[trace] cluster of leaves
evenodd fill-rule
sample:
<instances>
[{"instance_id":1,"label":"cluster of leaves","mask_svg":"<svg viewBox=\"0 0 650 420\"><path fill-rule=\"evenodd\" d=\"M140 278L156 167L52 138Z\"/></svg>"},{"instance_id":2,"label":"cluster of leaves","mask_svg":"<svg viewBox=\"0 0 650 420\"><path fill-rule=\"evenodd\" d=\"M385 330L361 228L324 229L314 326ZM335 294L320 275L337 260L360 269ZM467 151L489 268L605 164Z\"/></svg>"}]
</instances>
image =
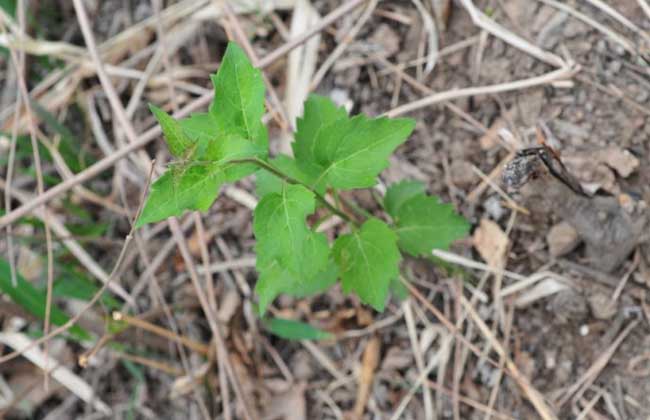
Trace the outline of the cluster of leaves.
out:
<instances>
[{"instance_id":1,"label":"cluster of leaves","mask_svg":"<svg viewBox=\"0 0 650 420\"><path fill-rule=\"evenodd\" d=\"M262 315L275 297L282 293L303 296L323 291L340 279L344 292L355 292L362 301L380 311L384 309L391 283L398 278L402 252L415 256L429 256L433 248L447 248L451 242L467 233L468 223L454 212L452 207L425 193L425 186L419 182L407 181L390 186L382 203L390 223L371 215L361 222L324 198L328 193L337 204L340 191L372 187L376 184L379 173L387 167L390 154L409 137L415 126L413 119L368 118L364 115L348 116L345 110L327 98L311 95L304 105L304 116L298 120L293 146L294 158L285 155L269 158L267 129L262 122L265 90L261 73L252 66L241 49L231 42L228 47L218 72L212 79L215 89L215 98L207 113L195 114L186 119L176 120L157 107L150 107L161 126L171 153L177 159L153 185L137 225L142 225L182 214L186 210L207 210L217 197L219 189L224 183L236 181L255 172L260 200L254 212L258 278L256 289L259 299L259 310ZM332 244L307 221L316 212L342 216L349 223L350 233L340 234Z\"/></svg>"}]
</instances>

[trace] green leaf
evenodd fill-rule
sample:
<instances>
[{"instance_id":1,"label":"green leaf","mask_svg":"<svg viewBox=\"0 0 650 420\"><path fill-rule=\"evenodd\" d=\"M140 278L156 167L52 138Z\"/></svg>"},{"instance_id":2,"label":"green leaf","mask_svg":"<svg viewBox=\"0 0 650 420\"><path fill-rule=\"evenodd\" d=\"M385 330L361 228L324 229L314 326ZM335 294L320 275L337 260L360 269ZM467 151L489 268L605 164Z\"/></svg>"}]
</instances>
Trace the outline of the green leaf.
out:
<instances>
[{"instance_id":1,"label":"green leaf","mask_svg":"<svg viewBox=\"0 0 650 420\"><path fill-rule=\"evenodd\" d=\"M172 165L161 177L154 182L142 213L136 225L137 227L173 216L179 216L186 210L195 210L206 211L216 199L220 186L227 181L235 180L237 175L241 175L242 168L236 168L228 162L237 159L259 156L264 157L265 151L249 141L235 136L230 136L217 143L213 141L204 153L205 160L196 160Z\"/></svg>"},{"instance_id":2,"label":"green leaf","mask_svg":"<svg viewBox=\"0 0 650 420\"><path fill-rule=\"evenodd\" d=\"M257 261L263 265L269 260L279 259L282 266L296 272L301 270L301 257L306 244L310 231L306 224L305 218L315 210L315 202L313 194L304 187L297 185L285 185L280 193L272 193L262 198L254 212L254 232L257 239L256 249L258 256Z\"/></svg>"},{"instance_id":3,"label":"green leaf","mask_svg":"<svg viewBox=\"0 0 650 420\"><path fill-rule=\"evenodd\" d=\"M306 224L306 217L315 211L315 201L313 193L302 186L283 184L281 192L268 194L262 198L254 212L254 231L257 242L256 246L257 260L256 265L259 275L256 290L260 299L260 312L264 313L268 304L280 293L299 295L328 286L337 278L327 267L329 248L324 234L312 231Z\"/></svg>"},{"instance_id":4,"label":"green leaf","mask_svg":"<svg viewBox=\"0 0 650 420\"><path fill-rule=\"evenodd\" d=\"M261 271L255 287L255 291L259 298L258 308L260 314L264 314L269 304L279 295L284 293L299 298L310 296L325 291L336 282L338 275L338 268L334 262L330 260L324 269L315 274L310 278L303 277L280 267L277 260L273 261Z\"/></svg>"},{"instance_id":5,"label":"green leaf","mask_svg":"<svg viewBox=\"0 0 650 420\"><path fill-rule=\"evenodd\" d=\"M421 181L402 181L398 183L391 185L387 191L384 200L384 207L388 214L393 215L397 214L397 212L404 203L414 196L424 194L426 190L426 186Z\"/></svg>"},{"instance_id":6,"label":"green leaf","mask_svg":"<svg viewBox=\"0 0 650 420\"><path fill-rule=\"evenodd\" d=\"M0 0L0 8L5 11L5 13L9 16L13 18L15 18L16 14L15 11L16 13L17 0Z\"/></svg>"},{"instance_id":7,"label":"green leaf","mask_svg":"<svg viewBox=\"0 0 650 420\"><path fill-rule=\"evenodd\" d=\"M317 293L323 292L333 285L336 281L338 277L338 267L332 259L328 259L326 263L325 267L311 276L308 281L298 281L288 285L288 290L281 290L281 293L286 293L299 298L313 295ZM320 254L320 249L312 245L313 249L311 252L313 258L319 257L315 254ZM319 235L315 234L311 236L311 238L322 237ZM323 248L324 251L329 252L329 246L327 249ZM327 245L326 240L324 245Z\"/></svg>"},{"instance_id":8,"label":"green leaf","mask_svg":"<svg viewBox=\"0 0 650 420\"><path fill-rule=\"evenodd\" d=\"M264 323L267 329L273 334L285 339L292 340L319 340L330 339L334 337L334 335L316 328L306 323L298 321L280 318L272 318L265 321Z\"/></svg>"},{"instance_id":9,"label":"green leaf","mask_svg":"<svg viewBox=\"0 0 650 420\"><path fill-rule=\"evenodd\" d=\"M208 114L197 114L178 122L157 108L151 107L162 127L173 155L183 159L173 165L152 185L151 192L136 226L161 220L171 216L179 216L186 210L207 210L216 198L221 185L226 182L234 182L256 171L257 167L253 163L231 162L245 158L258 158L265 159L268 153L268 133L261 120L264 110L264 86L260 71L252 66L241 49L234 44L230 43L217 74L212 78L215 89L215 98L210 107Z\"/></svg>"},{"instance_id":10,"label":"green leaf","mask_svg":"<svg viewBox=\"0 0 650 420\"><path fill-rule=\"evenodd\" d=\"M335 241L332 251L333 256L339 267L343 289L346 293L353 291L360 297L363 302L370 305L378 311L383 311L391 281L398 276L401 257L397 244L397 236L384 222L373 218L365 222L360 229L350 234L342 235Z\"/></svg>"},{"instance_id":11,"label":"green leaf","mask_svg":"<svg viewBox=\"0 0 650 420\"><path fill-rule=\"evenodd\" d=\"M285 174L307 185L311 185L316 181L315 178L301 170L296 161L296 160L286 155L281 154L269 161L270 164ZM258 197L262 197L270 193L277 193L281 192L283 184L287 183L275 175L263 169L256 173L256 193ZM316 191L321 194L325 193L325 188L316 188Z\"/></svg>"},{"instance_id":12,"label":"green leaf","mask_svg":"<svg viewBox=\"0 0 650 420\"><path fill-rule=\"evenodd\" d=\"M66 223L65 225L72 235L77 236L88 238L98 238L104 236L107 230L110 226L110 222L96 222L94 223Z\"/></svg>"},{"instance_id":13,"label":"green leaf","mask_svg":"<svg viewBox=\"0 0 650 420\"><path fill-rule=\"evenodd\" d=\"M303 118L298 121L294 151L298 163L303 170L317 179L311 185L321 187L321 184L341 189L365 188L375 185L378 174L388 165L388 156L402 143L407 139L416 125L413 119L389 119L384 117L372 119L360 114L350 119L344 115L341 108L337 108L326 98L312 96L306 103Z\"/></svg>"},{"instance_id":14,"label":"green leaf","mask_svg":"<svg viewBox=\"0 0 650 420\"><path fill-rule=\"evenodd\" d=\"M95 163L95 159L84 151L85 149L78 136L74 135L71 130L60 122L57 117L36 101L30 101L31 105L38 116L46 125L50 130L59 135L59 139L54 146L56 147L66 163L73 173L78 173L92 164ZM73 107L70 112L76 112Z\"/></svg>"},{"instance_id":15,"label":"green leaf","mask_svg":"<svg viewBox=\"0 0 650 420\"><path fill-rule=\"evenodd\" d=\"M391 294L397 298L400 301L406 300L409 296L409 290L402 282L399 277L391 280L390 287Z\"/></svg>"},{"instance_id":16,"label":"green leaf","mask_svg":"<svg viewBox=\"0 0 650 420\"><path fill-rule=\"evenodd\" d=\"M45 318L46 297L45 293L35 288L32 284L28 282L17 272L17 284L15 288L12 284L10 265L5 261L0 258L0 290L9 296L12 301L33 315L42 320ZM66 323L70 318L56 306L52 305L50 317L52 325L60 326ZM69 330L72 335L81 340L90 340L90 335L85 330L75 324Z\"/></svg>"},{"instance_id":17,"label":"green leaf","mask_svg":"<svg viewBox=\"0 0 650 420\"><path fill-rule=\"evenodd\" d=\"M291 143L294 154L300 161L300 166L308 173L318 174L320 170L320 166L317 162L315 155L315 150L318 139L322 131L337 121L343 121L347 119L347 113L345 108L336 106L334 102L327 97L311 94L305 102L304 105L303 117L297 119L297 130L295 134L295 142Z\"/></svg>"},{"instance_id":18,"label":"green leaf","mask_svg":"<svg viewBox=\"0 0 650 420\"><path fill-rule=\"evenodd\" d=\"M426 195L422 192L414 193L411 184L401 183L390 187L387 193L384 205L395 222L395 231L399 238L399 247L404 251L414 256L430 256L432 249L447 249L453 241L463 237L468 233L470 225L463 217L455 213L453 205L441 203L438 197Z\"/></svg>"},{"instance_id":19,"label":"green leaf","mask_svg":"<svg viewBox=\"0 0 650 420\"><path fill-rule=\"evenodd\" d=\"M57 280L55 280L53 287L53 295L57 297L71 298L89 302L97 292L100 289L95 285L85 276L76 269L60 264L58 269L62 271ZM110 295L104 294L101 298L102 303L110 309L116 309L120 307L120 303Z\"/></svg>"},{"instance_id":20,"label":"green leaf","mask_svg":"<svg viewBox=\"0 0 650 420\"><path fill-rule=\"evenodd\" d=\"M234 43L230 41L217 74L212 76L213 83L215 90L215 99L208 110L224 133L235 134L252 141L263 148L268 148L268 134L261 120L264 113L264 101L265 87L260 70L253 67L242 49Z\"/></svg>"},{"instance_id":21,"label":"green leaf","mask_svg":"<svg viewBox=\"0 0 650 420\"><path fill-rule=\"evenodd\" d=\"M149 108L156 118L160 125L162 130L171 154L176 157L183 157L195 142L185 133L180 122L176 120L161 109L149 103Z\"/></svg>"},{"instance_id":22,"label":"green leaf","mask_svg":"<svg viewBox=\"0 0 650 420\"><path fill-rule=\"evenodd\" d=\"M195 142L205 144L218 139L224 135L213 116L208 113L195 113L186 118L180 120L179 123L186 135L187 135Z\"/></svg>"}]
</instances>

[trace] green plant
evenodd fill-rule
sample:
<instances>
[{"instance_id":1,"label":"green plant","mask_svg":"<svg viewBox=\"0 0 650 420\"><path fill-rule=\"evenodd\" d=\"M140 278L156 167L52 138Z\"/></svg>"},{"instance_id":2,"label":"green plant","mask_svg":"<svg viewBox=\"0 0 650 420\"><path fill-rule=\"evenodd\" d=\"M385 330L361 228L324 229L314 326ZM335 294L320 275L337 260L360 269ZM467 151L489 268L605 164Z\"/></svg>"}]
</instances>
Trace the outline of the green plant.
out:
<instances>
[{"instance_id":1,"label":"green plant","mask_svg":"<svg viewBox=\"0 0 650 420\"><path fill-rule=\"evenodd\" d=\"M177 160L155 181L137 226L180 215L187 210L206 211L216 199L221 185L256 173L259 202L254 212L258 278L256 289L259 299L259 313L264 314L269 304L281 293L303 296L323 291L340 278L344 292L355 292L363 302L382 312L392 284L398 277L402 252L414 256L429 256L433 248L447 248L452 241L467 234L469 224L455 213L451 205L441 203L437 197L426 195L424 184L412 180L390 186L382 203L390 223L372 215L341 198L340 191L373 187L379 173L388 166L388 157L413 131L416 122L411 119L368 118L364 115L348 116L345 110L324 97L310 95L304 106L304 116L298 120L293 147L295 158L283 155L269 159L267 129L262 123L265 90L260 71L252 67L241 49L231 42L228 47L219 70L212 78L216 96L208 111L178 121L152 105L151 109L161 126L171 153ZM315 230L316 224L333 215L341 217L348 225L349 233L340 234L331 245L324 234Z\"/></svg>"},{"instance_id":2,"label":"green plant","mask_svg":"<svg viewBox=\"0 0 650 420\"><path fill-rule=\"evenodd\" d=\"M14 287L12 283L9 263L0 258L0 291L4 292L14 302L39 319L45 319L46 298L46 294L44 290L39 290L17 273L17 283ZM60 326L69 321L69 317L60 309L53 304L50 315L52 324ZM89 340L91 337L87 331L77 325L75 325L70 328L71 337L80 340Z\"/></svg>"}]
</instances>

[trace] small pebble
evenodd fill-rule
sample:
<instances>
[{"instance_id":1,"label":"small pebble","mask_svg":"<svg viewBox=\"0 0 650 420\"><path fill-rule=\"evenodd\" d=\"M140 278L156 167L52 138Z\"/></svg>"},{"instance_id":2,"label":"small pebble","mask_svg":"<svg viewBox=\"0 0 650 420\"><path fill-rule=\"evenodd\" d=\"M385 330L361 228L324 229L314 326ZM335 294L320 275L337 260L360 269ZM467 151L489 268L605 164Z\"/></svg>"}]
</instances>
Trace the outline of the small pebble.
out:
<instances>
[{"instance_id":1,"label":"small pebble","mask_svg":"<svg viewBox=\"0 0 650 420\"><path fill-rule=\"evenodd\" d=\"M550 298L547 306L547 310L552 313L553 313L558 322L564 324L585 318L588 313L587 303L585 298L582 295L571 289L567 289L557 293Z\"/></svg>"},{"instance_id":2,"label":"small pebble","mask_svg":"<svg viewBox=\"0 0 650 420\"><path fill-rule=\"evenodd\" d=\"M454 160L451 164L449 169L452 182L458 187L462 189L470 186L474 184L478 179L477 175L472 169L472 165L470 162L463 160Z\"/></svg>"},{"instance_id":3,"label":"small pebble","mask_svg":"<svg viewBox=\"0 0 650 420\"><path fill-rule=\"evenodd\" d=\"M611 61L613 62L609 63L609 69L612 73L616 74L621 70L622 66L621 62L619 61Z\"/></svg>"},{"instance_id":4,"label":"small pebble","mask_svg":"<svg viewBox=\"0 0 650 420\"><path fill-rule=\"evenodd\" d=\"M504 209L498 196L492 194L484 203L484 207L486 211L490 216L493 220L498 221L503 217L505 213L505 209Z\"/></svg>"},{"instance_id":5,"label":"small pebble","mask_svg":"<svg viewBox=\"0 0 650 420\"><path fill-rule=\"evenodd\" d=\"M593 316L597 319L604 320L611 319L617 312L617 306L616 302L612 300L610 296L603 293L597 293L588 298L588 300L590 309Z\"/></svg>"}]
</instances>

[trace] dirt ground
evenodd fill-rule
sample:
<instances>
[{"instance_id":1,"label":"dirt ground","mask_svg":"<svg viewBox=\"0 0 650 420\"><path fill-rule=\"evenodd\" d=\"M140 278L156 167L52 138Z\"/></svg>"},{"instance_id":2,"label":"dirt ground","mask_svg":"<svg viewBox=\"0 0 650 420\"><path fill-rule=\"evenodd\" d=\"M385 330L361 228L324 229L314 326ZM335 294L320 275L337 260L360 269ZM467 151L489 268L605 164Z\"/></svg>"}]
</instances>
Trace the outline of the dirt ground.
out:
<instances>
[{"instance_id":1,"label":"dirt ground","mask_svg":"<svg viewBox=\"0 0 650 420\"><path fill-rule=\"evenodd\" d=\"M268 97L271 150L286 150L288 133L274 95L291 121L309 88L350 108L351 113L407 115L417 120L416 132L397 151L381 178L383 185L407 178L425 182L430 192L453 204L472 224L471 235L434 260L406 260L402 268L414 287L408 300L392 299L385 313L376 313L336 287L324 294L304 299L278 298L271 309L276 316L302 320L336 335L336 339L316 342L283 340L270 334L254 313L254 243L250 204L254 197L254 180L249 177L226 190L202 219L203 233L189 213L180 223L196 265L201 265L203 247L214 265L212 296L227 355L174 344L137 323L142 320L206 346L215 341L187 272L187 265L165 222L139 231L122 265L118 282L132 299L130 328L114 336L106 329L111 305L97 304L81 318L81 325L120 346L101 345L95 353L73 341L52 340L50 355L73 372L113 414L105 415L96 403L82 401L83 385L71 390L55 380L45 389L41 369L22 356L0 364L3 415L8 418L183 418L320 419L532 418L650 419L650 317L646 294L650 289L650 249L645 231L650 195L650 8L645 0L555 2L551 0L429 0L362 2L323 26L320 22L353 2L324 0L300 1L230 1L231 16L216 2L108 1L84 4L97 47L88 47L73 3L28 1L26 32L34 42L10 47L11 53L27 52L24 79L33 99L75 138L77 173L88 173L90 164L107 158L133 141L116 112L88 51L97 50L138 141L155 123L145 104L150 101L172 112L195 102L211 89L208 75L216 70L229 38L248 40L258 65L305 29L317 27L319 36L297 46L298 57L282 56L264 66L264 74L276 92ZM133 213L141 200L151 157L161 165L171 157L157 134L143 147L47 201L48 208L92 261L88 264L55 233L56 279L70 266L95 282L112 270L130 226L121 208ZM559 204L527 198L525 189L510 192L502 182L502 170L520 149L535 146L539 126L546 126L545 138L590 197L574 218L601 221L573 226ZM0 57L2 75L0 156L8 156L12 127L29 143L27 112L22 106L15 119L15 99L20 83L9 53ZM47 278L45 245L43 225L37 222L12 224L24 277L38 285ZM38 191L30 152L15 159L14 189L34 197ZM4 334L42 324L7 298L1 312ZM639 232L614 240L593 196L614 203L612 212ZM66 141L62 130L37 113L35 126L52 142ZM43 170L58 179L46 184L46 191L68 177L54 159L46 159ZM81 309L80 300L59 297L54 300L71 315ZM101 234L74 233L73 224L107 225ZM377 211L369 193L360 190L349 197ZM308 84L328 60L333 60L315 85ZM0 242L3 259L9 250L3 226ZM12 211L32 199L13 197ZM87 368L77 364L80 355L91 356ZM16 30L4 21L5 35ZM13 349L3 340L5 355ZM552 177L534 182L560 182Z\"/></svg>"}]
</instances>

